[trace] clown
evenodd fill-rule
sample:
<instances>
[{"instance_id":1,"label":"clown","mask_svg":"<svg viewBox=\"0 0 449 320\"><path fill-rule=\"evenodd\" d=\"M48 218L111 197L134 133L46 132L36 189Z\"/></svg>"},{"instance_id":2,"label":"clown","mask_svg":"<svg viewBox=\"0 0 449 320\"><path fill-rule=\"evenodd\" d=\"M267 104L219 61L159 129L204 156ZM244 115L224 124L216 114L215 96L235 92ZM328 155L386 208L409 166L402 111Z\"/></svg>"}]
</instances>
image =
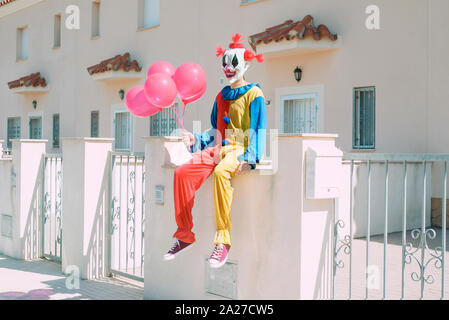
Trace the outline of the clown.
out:
<instances>
[{"instance_id":1,"label":"clown","mask_svg":"<svg viewBox=\"0 0 449 320\"><path fill-rule=\"evenodd\" d=\"M248 83L243 77L254 57L259 62L263 62L263 56L255 54L241 43L242 35L235 34L228 49L224 50L221 46L217 46L216 57L222 57L222 70L231 85L223 88L216 98L211 113L211 122L212 128L205 132L198 134L193 134L187 131L183 131L183 141L190 150L195 153L190 161L175 170L174 181L175 218L178 227L173 236L174 240L173 246L164 256L164 260L172 260L179 254L186 251L195 241L195 235L192 231L193 226L191 213L194 202L195 193L209 176L213 173L213 196L216 231L214 242L215 247L208 261L212 268L219 268L226 263L231 244L231 208L234 190L231 185L231 178L236 174L242 174L254 168L264 153L266 136L266 112L264 96L258 83Z\"/></svg>"}]
</instances>

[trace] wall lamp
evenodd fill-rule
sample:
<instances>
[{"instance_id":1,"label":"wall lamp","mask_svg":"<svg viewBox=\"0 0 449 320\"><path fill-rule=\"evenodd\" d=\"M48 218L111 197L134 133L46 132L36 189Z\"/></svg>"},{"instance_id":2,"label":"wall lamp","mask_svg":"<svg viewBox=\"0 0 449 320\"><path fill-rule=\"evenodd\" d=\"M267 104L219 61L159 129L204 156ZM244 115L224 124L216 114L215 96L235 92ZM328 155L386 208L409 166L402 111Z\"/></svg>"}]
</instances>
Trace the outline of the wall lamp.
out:
<instances>
[{"instance_id":1,"label":"wall lamp","mask_svg":"<svg viewBox=\"0 0 449 320\"><path fill-rule=\"evenodd\" d=\"M37 107L37 101L35 100L32 101L33 109L36 109Z\"/></svg>"},{"instance_id":2,"label":"wall lamp","mask_svg":"<svg viewBox=\"0 0 449 320\"><path fill-rule=\"evenodd\" d=\"M302 69L297 66L294 71L294 75L297 82L299 82L301 80L302 76Z\"/></svg>"},{"instance_id":3,"label":"wall lamp","mask_svg":"<svg viewBox=\"0 0 449 320\"><path fill-rule=\"evenodd\" d=\"M125 91L123 89L120 89L118 93L119 93L119 96L122 101L124 99Z\"/></svg>"}]
</instances>

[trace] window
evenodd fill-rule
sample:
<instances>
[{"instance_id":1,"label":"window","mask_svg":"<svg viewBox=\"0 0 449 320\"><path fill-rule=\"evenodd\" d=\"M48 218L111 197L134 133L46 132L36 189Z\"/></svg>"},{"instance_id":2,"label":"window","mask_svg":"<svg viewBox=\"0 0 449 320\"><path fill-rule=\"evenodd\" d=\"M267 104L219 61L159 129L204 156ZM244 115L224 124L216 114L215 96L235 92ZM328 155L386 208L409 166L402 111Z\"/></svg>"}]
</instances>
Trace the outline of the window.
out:
<instances>
[{"instance_id":1,"label":"window","mask_svg":"<svg viewBox=\"0 0 449 320\"><path fill-rule=\"evenodd\" d=\"M27 26L22 28L18 28L17 31L17 61L27 59L28 57L28 30Z\"/></svg>"},{"instance_id":2,"label":"window","mask_svg":"<svg viewBox=\"0 0 449 320\"><path fill-rule=\"evenodd\" d=\"M138 10L139 18L138 25L139 29L147 28L149 27L158 26L160 22L159 20L160 6L160 0L139 0L139 6Z\"/></svg>"},{"instance_id":3,"label":"window","mask_svg":"<svg viewBox=\"0 0 449 320\"><path fill-rule=\"evenodd\" d=\"M95 38L100 36L100 2L98 1L93 1L92 4L92 32L91 34L92 38Z\"/></svg>"},{"instance_id":4,"label":"window","mask_svg":"<svg viewBox=\"0 0 449 320\"><path fill-rule=\"evenodd\" d=\"M114 127L115 135L114 133L115 141L115 150L122 151L131 151L131 141L132 125L130 113L125 111L117 111L114 115Z\"/></svg>"},{"instance_id":5,"label":"window","mask_svg":"<svg viewBox=\"0 0 449 320\"><path fill-rule=\"evenodd\" d=\"M318 133L318 93L308 93L304 94L287 95L281 96L281 117L282 133Z\"/></svg>"},{"instance_id":6,"label":"window","mask_svg":"<svg viewBox=\"0 0 449 320\"><path fill-rule=\"evenodd\" d=\"M364 88L355 88L353 94L353 149L375 149L375 87L366 87Z\"/></svg>"},{"instance_id":7,"label":"window","mask_svg":"<svg viewBox=\"0 0 449 320\"><path fill-rule=\"evenodd\" d=\"M169 136L174 130L178 128L176 121L167 114L162 111L154 115L149 118L150 124L150 133L149 131L150 136ZM165 110L176 118L176 115L172 107ZM176 102L175 107L178 108L178 104Z\"/></svg>"},{"instance_id":8,"label":"window","mask_svg":"<svg viewBox=\"0 0 449 320\"><path fill-rule=\"evenodd\" d=\"M62 15L58 14L54 16L54 37L53 48L59 48L61 45L61 16Z\"/></svg>"},{"instance_id":9,"label":"window","mask_svg":"<svg viewBox=\"0 0 449 320\"><path fill-rule=\"evenodd\" d=\"M53 148L59 148L60 146L60 119L59 114L54 114L53 117Z\"/></svg>"},{"instance_id":10,"label":"window","mask_svg":"<svg viewBox=\"0 0 449 320\"><path fill-rule=\"evenodd\" d=\"M11 139L20 139L21 135L21 118L19 117L16 117L12 118L8 118L7 121L7 148L10 149L12 148L12 144Z\"/></svg>"},{"instance_id":11,"label":"window","mask_svg":"<svg viewBox=\"0 0 449 320\"><path fill-rule=\"evenodd\" d=\"M91 137L99 137L99 111L91 111L91 123L90 127L91 133Z\"/></svg>"},{"instance_id":12,"label":"window","mask_svg":"<svg viewBox=\"0 0 449 320\"><path fill-rule=\"evenodd\" d=\"M32 139L42 139L42 118L40 117L30 117L29 124L29 138Z\"/></svg>"},{"instance_id":13,"label":"window","mask_svg":"<svg viewBox=\"0 0 449 320\"><path fill-rule=\"evenodd\" d=\"M242 5L258 2L262 0L241 0L241 5Z\"/></svg>"}]
</instances>

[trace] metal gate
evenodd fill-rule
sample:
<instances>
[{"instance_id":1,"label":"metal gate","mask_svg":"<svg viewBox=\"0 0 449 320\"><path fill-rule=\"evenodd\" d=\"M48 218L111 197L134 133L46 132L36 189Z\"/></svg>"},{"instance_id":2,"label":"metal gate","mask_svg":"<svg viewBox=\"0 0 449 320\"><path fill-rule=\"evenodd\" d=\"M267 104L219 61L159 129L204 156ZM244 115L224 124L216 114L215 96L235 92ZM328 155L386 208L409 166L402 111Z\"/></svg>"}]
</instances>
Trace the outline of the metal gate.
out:
<instances>
[{"instance_id":1,"label":"metal gate","mask_svg":"<svg viewBox=\"0 0 449 320\"><path fill-rule=\"evenodd\" d=\"M56 154L44 154L43 171L42 196L42 252L44 257L54 260L61 261L62 253L62 200L62 155Z\"/></svg>"},{"instance_id":2,"label":"metal gate","mask_svg":"<svg viewBox=\"0 0 449 320\"><path fill-rule=\"evenodd\" d=\"M111 152L111 164L110 187L111 196L110 223L110 268L112 273L128 277L136 280L143 281L144 273L144 234L145 212L145 159L143 153L135 153Z\"/></svg>"},{"instance_id":3,"label":"metal gate","mask_svg":"<svg viewBox=\"0 0 449 320\"><path fill-rule=\"evenodd\" d=\"M349 153L344 156L344 165L349 184L349 203L348 210L336 213L334 223L333 260L333 299L445 299L448 292L445 282L447 270L446 257L446 208L447 188L447 166L449 155L427 154L361 154ZM429 201L433 194L441 195L441 209L433 209L433 213L441 214L441 218L430 219L431 207Z\"/></svg>"}]
</instances>

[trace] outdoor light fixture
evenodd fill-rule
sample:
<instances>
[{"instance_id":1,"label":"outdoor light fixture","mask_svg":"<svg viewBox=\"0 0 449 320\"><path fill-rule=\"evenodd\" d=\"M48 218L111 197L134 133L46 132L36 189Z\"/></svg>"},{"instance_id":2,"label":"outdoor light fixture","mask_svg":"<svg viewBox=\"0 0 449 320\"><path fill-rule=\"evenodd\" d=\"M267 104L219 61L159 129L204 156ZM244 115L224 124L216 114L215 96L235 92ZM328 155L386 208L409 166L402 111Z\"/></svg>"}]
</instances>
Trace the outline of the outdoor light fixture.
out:
<instances>
[{"instance_id":1,"label":"outdoor light fixture","mask_svg":"<svg viewBox=\"0 0 449 320\"><path fill-rule=\"evenodd\" d=\"M33 100L32 103L34 109L36 109L37 105L37 101L35 100Z\"/></svg>"},{"instance_id":2,"label":"outdoor light fixture","mask_svg":"<svg viewBox=\"0 0 449 320\"><path fill-rule=\"evenodd\" d=\"M125 91L122 89L120 89L119 92L120 99L123 100L124 99Z\"/></svg>"},{"instance_id":3,"label":"outdoor light fixture","mask_svg":"<svg viewBox=\"0 0 449 320\"><path fill-rule=\"evenodd\" d=\"M294 71L294 75L297 82L299 82L301 80L302 74L302 70L297 66Z\"/></svg>"}]
</instances>

